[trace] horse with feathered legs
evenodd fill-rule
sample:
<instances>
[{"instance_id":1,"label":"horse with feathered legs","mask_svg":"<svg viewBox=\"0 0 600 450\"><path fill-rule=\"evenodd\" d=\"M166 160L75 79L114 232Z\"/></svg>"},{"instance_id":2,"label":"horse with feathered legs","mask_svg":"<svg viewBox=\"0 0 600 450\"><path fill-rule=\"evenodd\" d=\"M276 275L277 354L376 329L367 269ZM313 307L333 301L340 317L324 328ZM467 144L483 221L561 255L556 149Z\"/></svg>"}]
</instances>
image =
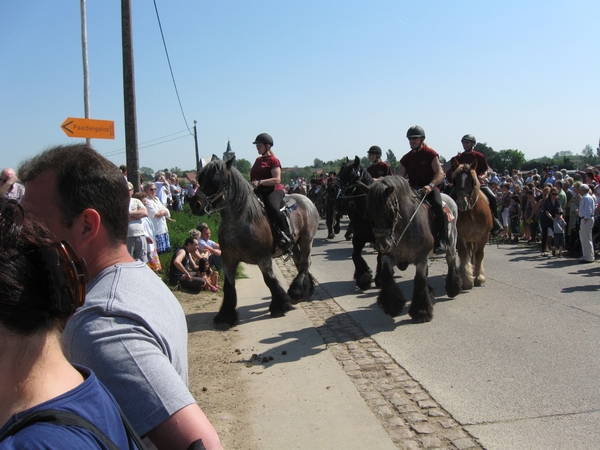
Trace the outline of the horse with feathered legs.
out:
<instances>
[{"instance_id":1,"label":"horse with feathered legs","mask_svg":"<svg viewBox=\"0 0 600 450\"><path fill-rule=\"evenodd\" d=\"M464 164L454 163L453 182L458 210L457 230L458 234L457 249L460 260L459 270L461 275L463 289L470 289L474 286L483 286L486 280L484 273L484 252L493 224L493 218L487 198L480 190L480 184L476 173L477 159L471 164Z\"/></svg>"},{"instance_id":2,"label":"horse with feathered legs","mask_svg":"<svg viewBox=\"0 0 600 450\"><path fill-rule=\"evenodd\" d=\"M409 314L414 322L427 322L432 320L435 300L432 289L428 283L428 261L434 247L434 220L420 193L412 190L407 180L398 176L387 176L376 181L370 186L361 185L361 189L366 195L366 213L373 225L373 230L376 240L375 245L381 256L381 290L377 302L384 312L392 316L400 315L406 302L406 298L393 280L394 265L414 264L416 268L412 301L409 310ZM448 233L449 243L446 247L446 260L448 268L445 284L446 294L452 298L461 292L461 281L457 267L456 243L457 239L456 219L458 213L456 203L448 196L442 193L442 198L452 217L448 222Z\"/></svg>"},{"instance_id":3,"label":"horse with feathered legs","mask_svg":"<svg viewBox=\"0 0 600 450\"><path fill-rule=\"evenodd\" d=\"M368 265L362 256L362 251L367 243L374 243L375 239L370 221L366 218L364 214L366 206L366 197L359 187L359 183L369 186L375 182L370 175L360 164L360 159L356 156L352 162L346 157L346 162L342 164L337 177L343 192L341 199L346 206L352 229L352 243L353 247L352 258L355 268L353 277L358 288L364 291L370 288L373 281L372 272ZM378 254L375 281L376 286L379 286L380 279L379 275L381 263L380 256Z\"/></svg>"},{"instance_id":4,"label":"horse with feathered legs","mask_svg":"<svg viewBox=\"0 0 600 450\"><path fill-rule=\"evenodd\" d=\"M272 298L269 309L271 317L281 317L294 307L291 304L309 300L314 291L314 279L309 272L312 245L318 226L319 216L315 207L307 197L297 194L285 196L295 203L290 207L289 220L293 242L292 253L298 273L286 293L275 276L272 267L272 258L281 256L281 250L276 243L269 220L261 203L255 194L251 185L234 166L235 158L224 162L215 157L198 174L198 188L190 203L193 214L198 215L220 212L221 220L218 232L222 266L225 277L223 303L213 322L217 325L233 326L238 322L237 303L237 294L235 286L236 270L240 262L259 265L265 283L271 292Z\"/></svg>"},{"instance_id":5,"label":"horse with feathered legs","mask_svg":"<svg viewBox=\"0 0 600 450\"><path fill-rule=\"evenodd\" d=\"M335 235L340 233L341 228L341 220L343 215L347 214L345 205L342 199L343 196L341 184L337 178L335 178L327 184L326 192L324 200L325 206L326 224L328 232L327 239L334 239ZM344 238L347 240L352 240L352 228L350 224Z\"/></svg>"}]
</instances>

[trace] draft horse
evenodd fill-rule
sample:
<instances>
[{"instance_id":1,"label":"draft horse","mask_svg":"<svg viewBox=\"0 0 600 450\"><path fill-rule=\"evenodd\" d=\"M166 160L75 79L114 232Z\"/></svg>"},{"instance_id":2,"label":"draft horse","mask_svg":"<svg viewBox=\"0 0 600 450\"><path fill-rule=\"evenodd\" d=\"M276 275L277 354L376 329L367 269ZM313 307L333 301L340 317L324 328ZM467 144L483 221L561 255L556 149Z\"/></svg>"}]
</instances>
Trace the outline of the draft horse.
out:
<instances>
[{"instance_id":1,"label":"draft horse","mask_svg":"<svg viewBox=\"0 0 600 450\"><path fill-rule=\"evenodd\" d=\"M361 190L360 185L370 186L375 182L370 175L360 164L360 159L356 156L352 162L346 157L346 162L342 164L337 177L343 193L341 199L345 205L352 229L352 244L353 248L352 257L355 269L353 277L358 288L364 291L370 288L373 281L372 271L362 256L362 251L367 243L376 243L371 223L365 216L365 211L367 200L365 193ZM379 286L380 256L378 254L375 281L376 286Z\"/></svg>"},{"instance_id":2,"label":"draft horse","mask_svg":"<svg viewBox=\"0 0 600 450\"><path fill-rule=\"evenodd\" d=\"M220 212L221 220L218 233L222 264L225 279L223 304L213 321L216 325L234 326L238 321L237 304L237 294L235 284L236 269L241 262L258 265L263 275L264 280L272 295L269 311L272 317L281 317L293 308L292 304L308 300L314 291L314 279L309 272L312 245L318 226L319 216L315 207L307 197L299 194L293 194L285 197L296 203L289 217L291 231L293 235L293 260L298 272L286 293L275 276L272 267L272 258L281 256L281 252L274 239L270 224L263 207L252 187L234 166L235 158L224 162L215 158L201 170L198 175L199 186L190 203L193 214L200 215Z\"/></svg>"},{"instance_id":3,"label":"draft horse","mask_svg":"<svg viewBox=\"0 0 600 450\"><path fill-rule=\"evenodd\" d=\"M345 204L346 203L342 201L343 197L342 187L340 181L336 178L327 183L326 193L324 198L326 222L328 233L327 239L334 239L335 235L341 231L341 220L343 215L347 215ZM350 225L345 235L345 240L352 240L352 230Z\"/></svg>"},{"instance_id":4,"label":"draft horse","mask_svg":"<svg viewBox=\"0 0 600 450\"><path fill-rule=\"evenodd\" d=\"M493 226L493 218L487 198L480 190L480 184L476 174L477 160L470 164L464 164L454 163L453 182L458 211L457 229L458 233L457 248L460 261L459 271L461 276L463 289L470 289L474 286L483 286L486 280L483 267L485 245L488 241L490 232Z\"/></svg>"},{"instance_id":5,"label":"draft horse","mask_svg":"<svg viewBox=\"0 0 600 450\"><path fill-rule=\"evenodd\" d=\"M366 212L373 225L376 249L381 253L381 289L377 302L387 315L394 316L400 315L407 299L393 280L393 265L404 267L409 264L414 264L416 268L412 301L409 310L409 314L413 321L419 323L432 321L433 315L433 306L435 302L433 290L428 283L428 261L434 247L434 220L420 193L412 190L405 178L397 176L387 176L376 181L370 186L360 186L367 196ZM449 245L446 246L446 260L448 268L445 284L446 294L452 298L461 292L461 284L456 262L456 246L457 232L456 228L457 206L449 196L442 194L442 198L452 217L448 224Z\"/></svg>"}]
</instances>

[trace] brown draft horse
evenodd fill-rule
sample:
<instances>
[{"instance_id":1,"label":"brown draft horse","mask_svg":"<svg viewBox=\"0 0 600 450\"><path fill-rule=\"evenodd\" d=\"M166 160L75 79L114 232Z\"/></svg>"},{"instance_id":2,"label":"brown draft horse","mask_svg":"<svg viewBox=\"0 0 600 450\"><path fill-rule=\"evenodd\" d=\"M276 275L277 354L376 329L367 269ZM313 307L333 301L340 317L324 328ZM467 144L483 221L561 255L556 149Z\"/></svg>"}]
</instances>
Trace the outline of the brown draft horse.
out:
<instances>
[{"instance_id":1,"label":"brown draft horse","mask_svg":"<svg viewBox=\"0 0 600 450\"><path fill-rule=\"evenodd\" d=\"M480 184L476 174L477 160L470 164L464 164L454 163L453 180L458 211L457 230L458 234L457 249L460 260L459 272L461 276L463 289L470 289L474 286L483 286L486 280L483 265L485 245L488 241L493 224L493 218L487 198L480 190Z\"/></svg>"}]
</instances>

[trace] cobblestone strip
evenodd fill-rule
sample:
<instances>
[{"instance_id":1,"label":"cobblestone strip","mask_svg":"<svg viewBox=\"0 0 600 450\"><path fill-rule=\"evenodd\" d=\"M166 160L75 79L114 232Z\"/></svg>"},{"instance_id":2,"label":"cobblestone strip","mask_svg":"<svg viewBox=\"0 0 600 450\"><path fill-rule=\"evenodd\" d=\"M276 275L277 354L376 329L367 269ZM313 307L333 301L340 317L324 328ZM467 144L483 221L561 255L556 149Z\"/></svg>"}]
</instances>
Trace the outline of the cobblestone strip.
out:
<instances>
[{"instance_id":1,"label":"cobblestone strip","mask_svg":"<svg viewBox=\"0 0 600 450\"><path fill-rule=\"evenodd\" d=\"M300 304L310 319L326 345L346 373L354 383L358 391L399 449L483 449L446 411L430 397L426 391L371 338L362 329L323 288L317 285L312 300ZM290 283L297 273L293 262L277 260L280 268L286 279Z\"/></svg>"}]
</instances>

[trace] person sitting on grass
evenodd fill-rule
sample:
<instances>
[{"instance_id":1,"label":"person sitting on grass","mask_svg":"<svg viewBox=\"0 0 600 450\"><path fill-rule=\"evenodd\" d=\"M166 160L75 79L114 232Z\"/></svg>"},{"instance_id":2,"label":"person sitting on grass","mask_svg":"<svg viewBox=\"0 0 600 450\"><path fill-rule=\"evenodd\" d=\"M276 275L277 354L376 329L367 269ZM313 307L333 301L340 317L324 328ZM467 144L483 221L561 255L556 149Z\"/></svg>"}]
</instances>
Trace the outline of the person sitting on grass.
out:
<instances>
[{"instance_id":1,"label":"person sitting on grass","mask_svg":"<svg viewBox=\"0 0 600 450\"><path fill-rule=\"evenodd\" d=\"M212 270L209 263L208 258L200 258L198 265L198 274L203 276L206 279L209 286L213 286L219 289L218 280L219 275L217 271Z\"/></svg>"},{"instance_id":2,"label":"person sitting on grass","mask_svg":"<svg viewBox=\"0 0 600 450\"><path fill-rule=\"evenodd\" d=\"M219 289L208 281L207 278L198 273L198 267L191 256L191 254L198 250L198 240L189 236L185 241L183 247L174 252L170 263L169 278L169 284L174 285L179 285L183 288L191 291L198 294L202 289L210 290L215 292Z\"/></svg>"}]
</instances>

